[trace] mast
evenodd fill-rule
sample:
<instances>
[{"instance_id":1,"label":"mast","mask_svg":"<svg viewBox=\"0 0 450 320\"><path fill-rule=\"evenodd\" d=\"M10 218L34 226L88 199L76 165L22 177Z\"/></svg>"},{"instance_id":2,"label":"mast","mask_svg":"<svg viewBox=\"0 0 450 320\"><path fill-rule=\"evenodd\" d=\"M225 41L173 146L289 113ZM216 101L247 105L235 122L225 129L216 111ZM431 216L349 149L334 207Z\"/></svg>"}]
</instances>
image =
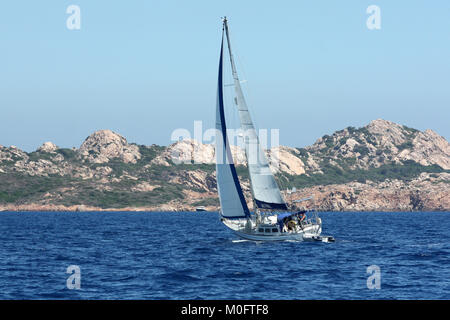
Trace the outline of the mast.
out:
<instances>
[{"instance_id":1,"label":"mast","mask_svg":"<svg viewBox=\"0 0 450 320\"><path fill-rule=\"evenodd\" d=\"M231 47L229 32L228 25L228 21L226 17L224 17L223 20L225 30L229 54L232 71L233 79L239 81L239 80L235 65L232 52Z\"/></svg>"}]
</instances>

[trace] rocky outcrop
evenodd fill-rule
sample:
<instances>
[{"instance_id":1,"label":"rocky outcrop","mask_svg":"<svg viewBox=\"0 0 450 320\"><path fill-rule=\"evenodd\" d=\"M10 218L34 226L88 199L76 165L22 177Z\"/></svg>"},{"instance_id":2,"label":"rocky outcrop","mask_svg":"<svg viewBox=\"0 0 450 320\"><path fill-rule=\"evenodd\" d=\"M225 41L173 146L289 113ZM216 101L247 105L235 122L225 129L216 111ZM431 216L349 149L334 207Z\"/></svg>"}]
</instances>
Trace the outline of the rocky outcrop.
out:
<instances>
[{"instance_id":1,"label":"rocky outcrop","mask_svg":"<svg viewBox=\"0 0 450 320\"><path fill-rule=\"evenodd\" d=\"M310 195L314 195L315 199L321 210L332 211L448 211L450 208L450 188L448 187L450 180L450 174L446 173L436 174L423 173L416 179L408 183L397 180L388 180L381 183L361 183L353 182L340 185L318 186L302 189L294 194L288 196L290 200L300 199Z\"/></svg>"},{"instance_id":2,"label":"rocky outcrop","mask_svg":"<svg viewBox=\"0 0 450 320\"><path fill-rule=\"evenodd\" d=\"M189 189L198 190L206 192L213 192L217 191L217 186L216 181L215 174L209 174L203 171L199 170L193 171L183 171L176 175L170 178L171 183L184 185L189 187Z\"/></svg>"},{"instance_id":3,"label":"rocky outcrop","mask_svg":"<svg viewBox=\"0 0 450 320\"><path fill-rule=\"evenodd\" d=\"M42 146L37 149L38 152L41 152L54 153L58 148L54 143L50 142L45 142Z\"/></svg>"},{"instance_id":4,"label":"rocky outcrop","mask_svg":"<svg viewBox=\"0 0 450 320\"><path fill-rule=\"evenodd\" d=\"M215 164L216 159L215 148L213 144L203 144L193 139L187 139L173 143L168 146L165 151L164 151L151 162L153 163L168 166L175 164ZM236 165L245 165L246 161L245 153L242 148L231 145L231 149L233 160Z\"/></svg>"},{"instance_id":5,"label":"rocky outcrop","mask_svg":"<svg viewBox=\"0 0 450 320\"><path fill-rule=\"evenodd\" d=\"M300 153L297 149L283 146L282 146L271 149L267 153L268 158L272 172L276 173L283 172L292 175L301 175L306 173L305 169L305 165L299 157Z\"/></svg>"},{"instance_id":6,"label":"rocky outcrop","mask_svg":"<svg viewBox=\"0 0 450 320\"><path fill-rule=\"evenodd\" d=\"M402 150L395 159L402 160L412 160L423 165L431 165L435 164L446 170L450 170L450 144L442 137L428 128L426 131L417 133L412 142L412 148Z\"/></svg>"},{"instance_id":7,"label":"rocky outcrop","mask_svg":"<svg viewBox=\"0 0 450 320\"><path fill-rule=\"evenodd\" d=\"M326 135L320 138L311 146L304 148L308 158L306 172L321 172L321 163L324 158L334 160L339 167L346 166L350 169L367 169L393 163L400 163L409 160L425 165L437 165L446 170L450 170L450 145L447 141L432 130L421 131L381 119L372 121L366 126L358 129L351 127L338 131L331 135ZM308 165L310 161L318 166Z\"/></svg>"},{"instance_id":8,"label":"rocky outcrop","mask_svg":"<svg viewBox=\"0 0 450 320\"><path fill-rule=\"evenodd\" d=\"M159 185L153 185L147 182L143 182L131 188L132 191L135 192L150 192L157 188L162 187Z\"/></svg>"},{"instance_id":9,"label":"rocky outcrop","mask_svg":"<svg viewBox=\"0 0 450 320\"><path fill-rule=\"evenodd\" d=\"M111 160L117 158L121 160L125 163L136 163L141 157L138 146L128 144L127 140L122 136L110 130L100 130L90 135L83 143L78 151L79 156L84 160L93 163L107 163Z\"/></svg>"},{"instance_id":10,"label":"rocky outcrop","mask_svg":"<svg viewBox=\"0 0 450 320\"><path fill-rule=\"evenodd\" d=\"M0 145L0 162L8 163L10 162L14 162L22 160L28 160L28 156L26 153L14 146L6 147L4 147Z\"/></svg>"},{"instance_id":11,"label":"rocky outcrop","mask_svg":"<svg viewBox=\"0 0 450 320\"><path fill-rule=\"evenodd\" d=\"M407 140L405 133L406 129L402 126L393 122L381 119L377 119L370 122L366 127L367 131L380 139L377 139L375 144L380 146L392 148L403 143Z\"/></svg>"}]
</instances>

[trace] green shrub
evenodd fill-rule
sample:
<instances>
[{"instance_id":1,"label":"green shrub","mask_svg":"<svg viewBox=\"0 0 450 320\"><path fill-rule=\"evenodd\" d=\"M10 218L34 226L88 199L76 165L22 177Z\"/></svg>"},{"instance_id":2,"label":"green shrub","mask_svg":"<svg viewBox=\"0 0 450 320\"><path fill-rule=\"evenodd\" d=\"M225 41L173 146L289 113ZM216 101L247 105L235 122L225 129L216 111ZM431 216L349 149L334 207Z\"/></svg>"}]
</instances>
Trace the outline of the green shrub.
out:
<instances>
[{"instance_id":1,"label":"green shrub","mask_svg":"<svg viewBox=\"0 0 450 320\"><path fill-rule=\"evenodd\" d=\"M76 151L75 151L71 149L65 148L60 148L62 149L57 149L56 152L62 155L66 161L72 161L77 160L77 156Z\"/></svg>"},{"instance_id":2,"label":"green shrub","mask_svg":"<svg viewBox=\"0 0 450 320\"><path fill-rule=\"evenodd\" d=\"M414 144L410 141L406 141L408 142L405 142L397 146L398 150L401 151L405 149L410 149L414 147Z\"/></svg>"}]
</instances>

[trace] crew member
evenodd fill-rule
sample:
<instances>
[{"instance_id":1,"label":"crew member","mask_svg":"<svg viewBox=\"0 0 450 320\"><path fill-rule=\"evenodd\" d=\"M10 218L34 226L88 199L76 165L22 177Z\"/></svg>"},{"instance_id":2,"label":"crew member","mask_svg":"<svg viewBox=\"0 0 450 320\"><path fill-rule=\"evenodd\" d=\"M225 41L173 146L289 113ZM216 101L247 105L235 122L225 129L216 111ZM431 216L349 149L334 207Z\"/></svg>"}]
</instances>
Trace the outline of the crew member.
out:
<instances>
[{"instance_id":1,"label":"crew member","mask_svg":"<svg viewBox=\"0 0 450 320\"><path fill-rule=\"evenodd\" d=\"M306 218L306 213L305 215L306 211L304 210L302 210L297 213L297 217L300 223L302 223Z\"/></svg>"}]
</instances>

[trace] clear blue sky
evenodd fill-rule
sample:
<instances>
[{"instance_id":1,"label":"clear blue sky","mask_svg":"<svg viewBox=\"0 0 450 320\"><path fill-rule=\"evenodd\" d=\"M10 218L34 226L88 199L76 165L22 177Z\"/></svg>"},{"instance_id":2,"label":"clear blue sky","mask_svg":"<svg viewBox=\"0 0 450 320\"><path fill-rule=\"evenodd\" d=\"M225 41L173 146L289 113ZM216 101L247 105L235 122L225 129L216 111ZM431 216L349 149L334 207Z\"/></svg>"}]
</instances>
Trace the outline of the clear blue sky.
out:
<instances>
[{"instance_id":1,"label":"clear blue sky","mask_svg":"<svg viewBox=\"0 0 450 320\"><path fill-rule=\"evenodd\" d=\"M0 145L15 145L28 151L34 150L45 141L52 141L62 147L78 146L94 130L111 129L125 136L131 143L168 145L173 130L177 128L193 129L193 120L203 120L207 128L214 125L218 58L222 15L229 16L233 45L244 69L249 102L259 128L280 128L280 144L302 147L313 143L318 137L349 126L361 126L376 118L383 118L423 130L429 128L450 139L450 1L402 1L358 0L336 1L267 1L235 0L175 1L171 0L147 1L58 0L34 1L1 1L0 10ZM71 3L81 7L81 30L71 31L66 28L66 9ZM368 30L366 26L366 8L373 3L381 8L381 30Z\"/></svg>"}]
</instances>

